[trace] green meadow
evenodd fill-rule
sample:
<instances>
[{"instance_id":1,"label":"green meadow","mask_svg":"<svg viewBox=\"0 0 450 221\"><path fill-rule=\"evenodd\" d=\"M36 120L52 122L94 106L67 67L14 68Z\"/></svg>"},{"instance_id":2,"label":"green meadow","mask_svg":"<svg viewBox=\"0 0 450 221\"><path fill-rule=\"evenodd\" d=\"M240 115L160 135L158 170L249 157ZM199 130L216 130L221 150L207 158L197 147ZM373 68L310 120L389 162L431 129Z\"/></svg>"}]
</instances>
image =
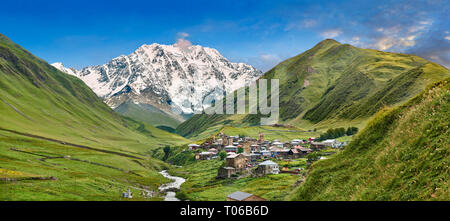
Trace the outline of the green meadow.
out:
<instances>
[{"instance_id":1,"label":"green meadow","mask_svg":"<svg viewBox=\"0 0 450 221\"><path fill-rule=\"evenodd\" d=\"M165 163L151 158L139 159L68 146L58 143L18 135L8 132L0 131L0 179L0 200L122 200L121 193L130 188L136 197L132 200L159 200L160 196L152 198L144 198L139 195L142 189L156 191L158 186L169 181L157 172L169 166ZM48 180L34 180L30 178L50 178L55 178ZM12 178L8 182L2 178Z\"/></svg>"}]
</instances>

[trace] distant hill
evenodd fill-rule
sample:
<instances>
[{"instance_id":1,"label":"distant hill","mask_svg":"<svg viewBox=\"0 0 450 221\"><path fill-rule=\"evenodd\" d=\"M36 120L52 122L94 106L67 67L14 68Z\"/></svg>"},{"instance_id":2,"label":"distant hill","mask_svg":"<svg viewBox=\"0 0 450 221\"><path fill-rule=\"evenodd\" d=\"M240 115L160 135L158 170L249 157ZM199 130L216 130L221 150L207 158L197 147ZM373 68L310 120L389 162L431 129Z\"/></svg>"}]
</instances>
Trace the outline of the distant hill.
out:
<instances>
[{"instance_id":1,"label":"distant hill","mask_svg":"<svg viewBox=\"0 0 450 221\"><path fill-rule=\"evenodd\" d=\"M450 71L442 66L428 61L414 55L384 52L375 50L357 48L348 44L342 44L334 40L327 39L301 54L284 61L263 75L260 79L280 79L280 123L311 129L315 128L322 129L340 126L357 126L362 128L371 116L385 106L394 106L404 103L424 89L427 84L438 81L450 76ZM213 115L199 114L179 125L177 129L178 133L187 137L194 137L211 127L219 128L224 125L240 127L239 126L259 125L261 115Z\"/></svg>"},{"instance_id":2,"label":"distant hill","mask_svg":"<svg viewBox=\"0 0 450 221\"><path fill-rule=\"evenodd\" d=\"M430 200L448 200L450 196L449 182L450 178L449 164L450 160L450 136L449 132L450 112L450 77L443 81L432 85L423 92L402 106L383 109L375 115L366 128L340 153L331 158L314 163L305 181L291 196L290 200Z\"/></svg>"},{"instance_id":3,"label":"distant hill","mask_svg":"<svg viewBox=\"0 0 450 221\"><path fill-rule=\"evenodd\" d=\"M173 130L182 122L178 120L169 115L165 112L149 104L136 104L131 101L127 101L120 104L115 110L117 112L124 116L126 116L147 123L156 127L160 126L164 126L173 128Z\"/></svg>"}]
</instances>

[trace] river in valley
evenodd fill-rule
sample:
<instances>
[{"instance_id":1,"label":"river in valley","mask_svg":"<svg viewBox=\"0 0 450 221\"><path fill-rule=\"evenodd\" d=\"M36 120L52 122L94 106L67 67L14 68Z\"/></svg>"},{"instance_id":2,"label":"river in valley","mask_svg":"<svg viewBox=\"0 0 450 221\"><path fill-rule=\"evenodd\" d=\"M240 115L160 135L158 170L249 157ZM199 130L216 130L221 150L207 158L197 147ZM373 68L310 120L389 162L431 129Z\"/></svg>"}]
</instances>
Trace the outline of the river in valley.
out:
<instances>
[{"instance_id":1,"label":"river in valley","mask_svg":"<svg viewBox=\"0 0 450 221\"><path fill-rule=\"evenodd\" d=\"M165 170L159 172L160 174L169 179L173 180L173 182L169 183L163 184L158 188L161 192L165 192L166 194L164 198L164 201L180 201L176 196L175 197L176 193L175 191L179 190L181 185L185 182L185 179L181 177L172 176Z\"/></svg>"}]
</instances>

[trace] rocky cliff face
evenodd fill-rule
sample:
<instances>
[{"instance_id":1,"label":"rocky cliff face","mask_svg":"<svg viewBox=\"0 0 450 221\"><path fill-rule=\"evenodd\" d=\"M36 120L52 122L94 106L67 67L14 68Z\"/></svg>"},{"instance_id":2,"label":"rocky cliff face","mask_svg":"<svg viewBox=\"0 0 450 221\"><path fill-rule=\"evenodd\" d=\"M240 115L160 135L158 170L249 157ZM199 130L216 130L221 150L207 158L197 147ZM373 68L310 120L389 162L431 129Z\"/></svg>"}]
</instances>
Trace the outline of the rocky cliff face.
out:
<instances>
[{"instance_id":1,"label":"rocky cliff face","mask_svg":"<svg viewBox=\"0 0 450 221\"><path fill-rule=\"evenodd\" d=\"M136 104L149 104L175 117L179 117L179 114L173 114L173 109L182 110L184 115L192 114L195 109L201 105L205 96L219 97L218 91L231 92L257 79L263 73L248 64L230 62L215 49L194 45L187 47L183 47L176 45L162 45L156 44L144 45L128 56L120 56L103 65L86 67L80 70L65 67L60 62L52 65L64 72L76 76L81 79L100 97L113 109L130 100Z\"/></svg>"}]
</instances>

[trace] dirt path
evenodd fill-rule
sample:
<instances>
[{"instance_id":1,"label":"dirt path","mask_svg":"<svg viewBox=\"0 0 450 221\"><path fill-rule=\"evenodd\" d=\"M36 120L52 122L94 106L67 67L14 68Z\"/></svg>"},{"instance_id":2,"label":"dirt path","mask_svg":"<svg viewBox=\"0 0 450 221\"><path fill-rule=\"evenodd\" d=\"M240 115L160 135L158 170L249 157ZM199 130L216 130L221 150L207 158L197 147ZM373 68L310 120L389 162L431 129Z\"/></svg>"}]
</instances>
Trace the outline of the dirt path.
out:
<instances>
[{"instance_id":1,"label":"dirt path","mask_svg":"<svg viewBox=\"0 0 450 221\"><path fill-rule=\"evenodd\" d=\"M14 106L1 98L0 99L2 101L9 106L15 111L22 116L27 119L31 121L33 121L33 119L32 119L23 113Z\"/></svg>"}]
</instances>

